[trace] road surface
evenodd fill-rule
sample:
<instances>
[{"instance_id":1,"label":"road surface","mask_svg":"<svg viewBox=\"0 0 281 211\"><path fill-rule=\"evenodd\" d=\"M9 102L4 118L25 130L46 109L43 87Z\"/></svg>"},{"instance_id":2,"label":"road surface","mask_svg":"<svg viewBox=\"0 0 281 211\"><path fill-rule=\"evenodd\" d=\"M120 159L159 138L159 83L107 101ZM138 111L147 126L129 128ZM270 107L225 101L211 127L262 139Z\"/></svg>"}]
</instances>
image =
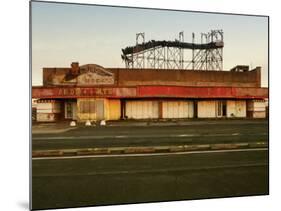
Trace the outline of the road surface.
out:
<instances>
[{"instance_id":1,"label":"road surface","mask_svg":"<svg viewBox=\"0 0 281 211\"><path fill-rule=\"evenodd\" d=\"M191 121L184 125L171 125L167 126L163 125L157 126L122 126L90 127L77 127L66 132L49 134L47 133L33 134L32 139L32 150L39 150L66 149L80 148L103 147L117 147L140 146L153 146L174 145L197 144L228 143L247 142L245 143L256 142L268 142L268 122L259 120L230 120L226 121L220 120L215 121Z\"/></svg>"},{"instance_id":2,"label":"road surface","mask_svg":"<svg viewBox=\"0 0 281 211\"><path fill-rule=\"evenodd\" d=\"M142 155L134 156L116 155L112 157L105 156L87 157L80 157L32 160L32 208L37 209L71 207L130 203L163 201L223 197L268 194L268 153L267 149L242 149L234 151L205 151L193 153L186 153L163 155Z\"/></svg>"}]
</instances>

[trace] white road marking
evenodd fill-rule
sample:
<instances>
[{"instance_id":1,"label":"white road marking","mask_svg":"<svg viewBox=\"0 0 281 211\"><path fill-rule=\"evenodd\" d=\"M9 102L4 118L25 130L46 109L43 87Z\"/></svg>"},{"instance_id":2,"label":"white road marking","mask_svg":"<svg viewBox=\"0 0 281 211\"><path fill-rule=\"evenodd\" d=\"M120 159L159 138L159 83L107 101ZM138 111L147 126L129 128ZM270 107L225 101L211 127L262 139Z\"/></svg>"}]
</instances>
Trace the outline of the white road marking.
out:
<instances>
[{"instance_id":1,"label":"white road marking","mask_svg":"<svg viewBox=\"0 0 281 211\"><path fill-rule=\"evenodd\" d=\"M118 135L113 137L117 138L128 138L128 136L122 135Z\"/></svg>"},{"instance_id":2,"label":"white road marking","mask_svg":"<svg viewBox=\"0 0 281 211\"><path fill-rule=\"evenodd\" d=\"M268 149L266 148L257 148L255 149L239 149L219 150L210 150L198 151L178 152L160 153L156 153L136 154L123 154L115 155L117 154L107 155L93 155L75 156L55 157L37 157L31 159L33 160L54 160L69 159L73 159L92 158L102 158L121 157L140 157L153 156L172 155L179 155L198 154L216 153L233 152L239 152L258 151L268 151Z\"/></svg>"},{"instance_id":3,"label":"white road marking","mask_svg":"<svg viewBox=\"0 0 281 211\"><path fill-rule=\"evenodd\" d=\"M180 134L175 136L179 137L192 137L197 135L194 134Z\"/></svg>"},{"instance_id":4,"label":"white road marking","mask_svg":"<svg viewBox=\"0 0 281 211\"><path fill-rule=\"evenodd\" d=\"M234 133L230 134L176 134L168 135L170 134L164 135L138 135L140 136L134 135L124 135L104 136L62 136L42 137L33 137L32 140L65 140L84 139L102 139L113 138L111 139L117 138L121 139L134 138L163 138L182 137L202 137L202 136L206 137L211 136L209 137L222 136L236 136L251 135L253 134L247 134ZM254 135L267 135L267 133L255 133Z\"/></svg>"}]
</instances>

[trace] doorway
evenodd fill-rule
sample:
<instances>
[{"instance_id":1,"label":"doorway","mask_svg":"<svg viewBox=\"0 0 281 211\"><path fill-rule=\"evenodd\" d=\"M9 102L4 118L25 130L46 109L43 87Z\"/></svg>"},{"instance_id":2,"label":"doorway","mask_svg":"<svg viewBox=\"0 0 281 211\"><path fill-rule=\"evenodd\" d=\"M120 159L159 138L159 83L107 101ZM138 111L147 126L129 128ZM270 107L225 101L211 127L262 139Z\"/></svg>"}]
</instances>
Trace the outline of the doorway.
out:
<instances>
[{"instance_id":1,"label":"doorway","mask_svg":"<svg viewBox=\"0 0 281 211\"><path fill-rule=\"evenodd\" d=\"M64 102L64 103L65 119L69 119L76 120L77 118L77 101L75 100L68 100Z\"/></svg>"}]
</instances>

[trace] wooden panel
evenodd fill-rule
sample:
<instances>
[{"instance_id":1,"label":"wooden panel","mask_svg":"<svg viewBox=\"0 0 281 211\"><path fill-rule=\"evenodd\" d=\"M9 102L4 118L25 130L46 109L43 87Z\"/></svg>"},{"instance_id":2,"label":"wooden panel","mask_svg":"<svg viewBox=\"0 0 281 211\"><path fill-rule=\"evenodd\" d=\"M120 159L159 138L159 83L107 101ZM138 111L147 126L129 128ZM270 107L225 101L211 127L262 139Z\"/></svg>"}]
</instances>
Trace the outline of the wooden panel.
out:
<instances>
[{"instance_id":1,"label":"wooden panel","mask_svg":"<svg viewBox=\"0 0 281 211\"><path fill-rule=\"evenodd\" d=\"M227 117L235 117L236 115L236 104L234 100L230 101L231 100L227 101Z\"/></svg>"},{"instance_id":2,"label":"wooden panel","mask_svg":"<svg viewBox=\"0 0 281 211\"><path fill-rule=\"evenodd\" d=\"M78 121L95 120L96 120L96 114L95 103L95 99L93 98L81 98L77 99L77 117Z\"/></svg>"},{"instance_id":3,"label":"wooden panel","mask_svg":"<svg viewBox=\"0 0 281 211\"><path fill-rule=\"evenodd\" d=\"M158 118L158 102L156 101L148 101L144 100L146 101L126 101L126 116L130 119L145 119Z\"/></svg>"},{"instance_id":4,"label":"wooden panel","mask_svg":"<svg viewBox=\"0 0 281 211\"><path fill-rule=\"evenodd\" d=\"M51 102L49 103L38 103L37 106L37 113L52 113L52 109L53 107Z\"/></svg>"},{"instance_id":5,"label":"wooden panel","mask_svg":"<svg viewBox=\"0 0 281 211\"><path fill-rule=\"evenodd\" d=\"M188 109L188 116L189 118L193 118L194 116L194 102L193 101L189 101L188 104L189 104Z\"/></svg>"},{"instance_id":6,"label":"wooden panel","mask_svg":"<svg viewBox=\"0 0 281 211\"><path fill-rule=\"evenodd\" d=\"M51 102L39 102L37 105L37 113L60 113L61 111L61 106L60 102L53 101Z\"/></svg>"},{"instance_id":7,"label":"wooden panel","mask_svg":"<svg viewBox=\"0 0 281 211\"><path fill-rule=\"evenodd\" d=\"M253 118L265 118L266 116L266 112L264 111L254 111L253 114Z\"/></svg>"},{"instance_id":8,"label":"wooden panel","mask_svg":"<svg viewBox=\"0 0 281 211\"><path fill-rule=\"evenodd\" d=\"M198 118L212 118L216 117L216 101L198 101Z\"/></svg>"},{"instance_id":9,"label":"wooden panel","mask_svg":"<svg viewBox=\"0 0 281 211\"><path fill-rule=\"evenodd\" d=\"M193 117L193 103L189 101L164 101L163 104L163 111L162 109L163 114L163 118L189 118Z\"/></svg>"},{"instance_id":10,"label":"wooden panel","mask_svg":"<svg viewBox=\"0 0 281 211\"><path fill-rule=\"evenodd\" d=\"M227 117L246 117L246 101L244 100L235 100L231 101L227 101Z\"/></svg>"},{"instance_id":11,"label":"wooden panel","mask_svg":"<svg viewBox=\"0 0 281 211\"><path fill-rule=\"evenodd\" d=\"M104 112L104 99L96 99L95 104L96 102L96 115L97 113L96 118L98 120L103 120L105 119L104 115L105 117Z\"/></svg>"},{"instance_id":12,"label":"wooden panel","mask_svg":"<svg viewBox=\"0 0 281 211\"><path fill-rule=\"evenodd\" d=\"M246 101L236 101L236 116L239 117L246 117Z\"/></svg>"},{"instance_id":13,"label":"wooden panel","mask_svg":"<svg viewBox=\"0 0 281 211\"><path fill-rule=\"evenodd\" d=\"M105 110L107 115L106 114L107 120L116 120L120 119L121 115L121 104L119 99L107 99L109 100L105 100L107 101L107 105Z\"/></svg>"}]
</instances>

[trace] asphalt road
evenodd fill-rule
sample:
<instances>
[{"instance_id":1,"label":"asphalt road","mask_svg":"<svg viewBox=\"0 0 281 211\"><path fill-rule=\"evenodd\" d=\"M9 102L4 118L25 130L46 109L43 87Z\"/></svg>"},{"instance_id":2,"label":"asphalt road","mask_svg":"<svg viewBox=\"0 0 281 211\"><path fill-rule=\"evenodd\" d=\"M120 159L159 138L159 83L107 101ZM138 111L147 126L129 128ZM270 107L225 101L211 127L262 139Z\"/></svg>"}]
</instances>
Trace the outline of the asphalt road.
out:
<instances>
[{"instance_id":1,"label":"asphalt road","mask_svg":"<svg viewBox=\"0 0 281 211\"><path fill-rule=\"evenodd\" d=\"M192 144L203 143L201 144L224 143L251 142L264 142L268 141L268 121L262 121L236 120L223 121L191 121L184 125L175 125L143 126L117 126L95 127L88 127L82 126L62 133L44 134L44 133L32 135L32 150L63 149L101 147L111 147L142 146L151 146L174 145Z\"/></svg>"},{"instance_id":2,"label":"asphalt road","mask_svg":"<svg viewBox=\"0 0 281 211\"><path fill-rule=\"evenodd\" d=\"M268 185L268 151L263 149L258 149L253 151L207 152L184 154L157 155L102 157L75 158L61 159L47 159L41 160L33 159L32 164L32 205L33 209L57 208L99 205L131 203L178 200L223 197L269 194ZM164 129L162 133L168 133Z\"/></svg>"}]
</instances>

